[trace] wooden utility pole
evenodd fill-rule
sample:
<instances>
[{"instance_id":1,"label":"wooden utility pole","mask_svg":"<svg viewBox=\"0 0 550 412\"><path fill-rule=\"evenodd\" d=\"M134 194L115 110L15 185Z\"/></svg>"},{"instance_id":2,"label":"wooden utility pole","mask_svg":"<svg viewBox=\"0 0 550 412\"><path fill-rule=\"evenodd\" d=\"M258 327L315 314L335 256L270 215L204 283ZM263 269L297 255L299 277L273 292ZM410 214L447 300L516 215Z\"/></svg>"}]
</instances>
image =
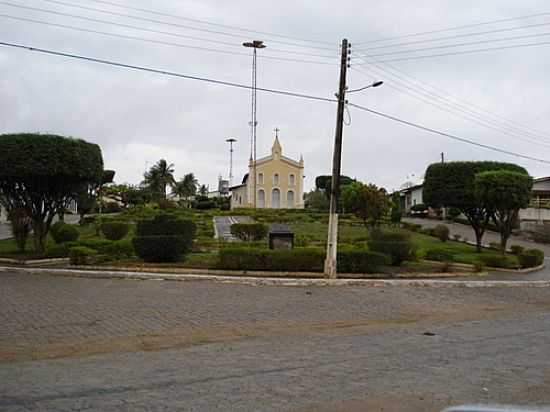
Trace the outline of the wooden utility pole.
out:
<instances>
[{"instance_id":1,"label":"wooden utility pole","mask_svg":"<svg viewBox=\"0 0 550 412\"><path fill-rule=\"evenodd\" d=\"M337 278L337 251L338 229L338 203L340 184L342 141L344 113L346 101L345 99L347 70L348 66L348 55L350 46L347 39L343 39L341 47L341 61L338 101L333 161L333 166L331 182L331 190L329 220L327 250L324 271L325 276L329 278Z\"/></svg>"}]
</instances>

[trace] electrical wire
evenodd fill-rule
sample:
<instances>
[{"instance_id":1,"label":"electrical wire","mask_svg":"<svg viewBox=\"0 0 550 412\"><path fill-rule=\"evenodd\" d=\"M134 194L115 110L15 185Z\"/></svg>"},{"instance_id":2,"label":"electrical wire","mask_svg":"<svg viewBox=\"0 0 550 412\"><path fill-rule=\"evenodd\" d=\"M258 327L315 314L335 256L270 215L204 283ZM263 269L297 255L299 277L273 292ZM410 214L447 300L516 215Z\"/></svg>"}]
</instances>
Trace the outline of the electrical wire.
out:
<instances>
[{"instance_id":1,"label":"electrical wire","mask_svg":"<svg viewBox=\"0 0 550 412\"><path fill-rule=\"evenodd\" d=\"M387 86L399 92L407 95L415 99L453 115L510 137L530 143L550 147L550 139L541 138L537 136L533 137L531 133L516 129L511 130L510 126L502 125L499 122L492 119L488 119L482 115L461 105L445 99L427 89L423 88L412 87L398 79L403 77L397 77L387 84ZM352 66L352 70L367 75L367 73Z\"/></svg>"},{"instance_id":2,"label":"electrical wire","mask_svg":"<svg viewBox=\"0 0 550 412\"><path fill-rule=\"evenodd\" d=\"M243 35L242 34L230 33L218 30L214 30L192 26L144 17L131 15L117 12L90 7L65 2L57 0L41 0L50 3L52 3L80 9L90 11L116 16L136 20L182 28L195 31L232 37L242 39ZM326 47L307 45L301 44L278 40L270 39L270 43L277 43L301 48L318 49L334 51L335 47ZM186 18L180 16L181 20Z\"/></svg>"},{"instance_id":3,"label":"electrical wire","mask_svg":"<svg viewBox=\"0 0 550 412\"><path fill-rule=\"evenodd\" d=\"M431 133L446 137L458 141L497 152L504 154L538 162L548 164L550 164L550 161L510 151L489 145L481 143L462 137L452 134L444 132L431 128L406 120L375 110L359 105L352 103L348 103L349 106L354 107L358 109L393 121L419 129Z\"/></svg>"},{"instance_id":4,"label":"electrical wire","mask_svg":"<svg viewBox=\"0 0 550 412\"><path fill-rule=\"evenodd\" d=\"M164 41L134 36L108 32L56 23L48 22L41 20L30 19L22 17L0 14L0 17L10 19L44 25L54 27L72 30L87 33L98 34L111 37L163 45L188 49L217 53L250 57L249 53L202 47L178 43ZM313 60L298 59L270 56L262 53L259 57L266 59L291 62L306 63L337 66L339 64Z\"/></svg>"},{"instance_id":5,"label":"electrical wire","mask_svg":"<svg viewBox=\"0 0 550 412\"><path fill-rule=\"evenodd\" d=\"M328 45L332 45L332 42L308 39L301 38L293 36L285 35L269 32L248 29L236 26L217 23L209 21L185 17L178 15L160 12L153 10L129 6L123 5L118 3L102 0L88 0L97 3L99 3L122 8L161 16L174 18L218 27L235 30L283 38L304 42Z\"/></svg>"},{"instance_id":6,"label":"electrical wire","mask_svg":"<svg viewBox=\"0 0 550 412\"><path fill-rule=\"evenodd\" d=\"M448 48L463 47L482 44L502 42L512 40L520 40L529 38L538 37L549 36L550 32L543 32L545 33L540 33L525 35L508 37L497 39L480 40L472 42L459 43L453 44L434 46L427 47L409 50L399 50L376 54L371 54L371 57L380 57L401 54L413 53L425 51L430 50L435 50Z\"/></svg>"},{"instance_id":7,"label":"electrical wire","mask_svg":"<svg viewBox=\"0 0 550 412\"><path fill-rule=\"evenodd\" d=\"M0 4L18 8L61 16L74 18L92 22L104 24L152 33L177 37L211 43L226 45L233 47L242 47L241 42L232 42L209 39L203 38L205 37L192 36L179 33L162 31L131 25L79 15L40 8L19 5L4 1L0 1ZM286 50L269 48L269 52L284 53L299 55L303 55L324 58L336 58L338 55L331 56L312 53Z\"/></svg>"},{"instance_id":8,"label":"electrical wire","mask_svg":"<svg viewBox=\"0 0 550 412\"><path fill-rule=\"evenodd\" d=\"M550 141L549 134L532 128L528 126L501 116L469 101L457 98L448 92L423 80L417 78L389 63L379 64L379 59L373 58L367 55L361 55L370 66L374 66L386 75L408 82L407 87L413 91L425 91L430 97L447 102L451 105L485 119L488 115L492 118L487 120L499 126L501 122L505 123L504 127L510 130L524 134L534 138ZM411 82L415 85L413 87L409 86ZM362 72L354 67L353 69ZM480 112L487 113L485 115Z\"/></svg>"},{"instance_id":9,"label":"electrical wire","mask_svg":"<svg viewBox=\"0 0 550 412\"><path fill-rule=\"evenodd\" d=\"M471 37L479 36L487 34L494 34L496 33L523 30L530 28L544 27L550 25L550 22L546 22L544 23L540 23L516 27L503 28L499 29L495 29L487 31L468 33L460 34L449 36L439 37L428 39L406 42L370 47L363 48L359 48L358 51L369 51L381 49L385 49L395 47L400 47L424 43L440 41L449 40L460 38Z\"/></svg>"},{"instance_id":10,"label":"electrical wire","mask_svg":"<svg viewBox=\"0 0 550 412\"><path fill-rule=\"evenodd\" d=\"M250 90L253 90L252 86L237 83L197 76L182 74L175 72L163 70L142 66L127 64L104 59L62 52L13 43L0 41L0 46L4 46L57 56L92 62L107 65L123 68L153 73L180 78L206 82L221 85ZM339 101L332 98L327 98L289 91L258 87L257 90L263 92L287 96L334 103Z\"/></svg>"},{"instance_id":11,"label":"electrical wire","mask_svg":"<svg viewBox=\"0 0 550 412\"><path fill-rule=\"evenodd\" d=\"M404 61L409 61L425 59L441 57L455 56L475 53L479 53L493 51L510 49L528 47L532 47L546 45L550 44L549 40L544 42L540 42L519 44L515 45L503 46L489 48L475 49L469 50L435 54L417 56L407 57L389 59L385 59L378 61L381 63L388 63Z\"/></svg>"},{"instance_id":12,"label":"electrical wire","mask_svg":"<svg viewBox=\"0 0 550 412\"><path fill-rule=\"evenodd\" d=\"M174 72L133 65L102 59L67 53L7 42L0 41L1 46L16 48L46 54L86 61L123 68L147 72L169 76L205 82L243 89L251 90L252 86L203 77L182 74ZM550 161L517 153L485 144L479 143L469 139L440 131L378 111L353 103L346 103L352 107L419 129L465 143L512 156L543 163L550 164ZM299 98L334 103L338 103L337 99L321 97L307 94L281 90L258 87L258 91Z\"/></svg>"},{"instance_id":13,"label":"electrical wire","mask_svg":"<svg viewBox=\"0 0 550 412\"><path fill-rule=\"evenodd\" d=\"M355 43L355 47L360 45L376 43L405 38L414 37L445 32L452 31L460 30L468 28L477 27L494 24L512 21L521 20L538 17L545 16L549 16L550 12L542 12L538 13L514 17L501 19L493 20L477 23L470 24L439 29L408 34L401 35L379 39L366 41Z\"/></svg>"}]
</instances>

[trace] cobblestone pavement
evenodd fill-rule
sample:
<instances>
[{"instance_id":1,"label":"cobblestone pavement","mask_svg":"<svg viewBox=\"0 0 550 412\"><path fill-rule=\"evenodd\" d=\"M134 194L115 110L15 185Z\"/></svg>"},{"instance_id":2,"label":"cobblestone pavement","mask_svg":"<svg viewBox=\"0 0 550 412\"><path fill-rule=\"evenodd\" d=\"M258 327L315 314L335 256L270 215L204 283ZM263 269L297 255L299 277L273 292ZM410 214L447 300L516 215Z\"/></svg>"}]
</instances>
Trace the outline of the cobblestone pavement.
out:
<instances>
[{"instance_id":1,"label":"cobblestone pavement","mask_svg":"<svg viewBox=\"0 0 550 412\"><path fill-rule=\"evenodd\" d=\"M469 402L492 402L540 405L550 403L550 289L495 288L491 289L441 288L356 288L352 287L306 288L258 287L201 282L126 281L3 274L0 278L0 411L41 410L70 411L74 410L123 411L161 410L222 411L324 411L335 410L436 411L450 404Z\"/></svg>"}]
</instances>

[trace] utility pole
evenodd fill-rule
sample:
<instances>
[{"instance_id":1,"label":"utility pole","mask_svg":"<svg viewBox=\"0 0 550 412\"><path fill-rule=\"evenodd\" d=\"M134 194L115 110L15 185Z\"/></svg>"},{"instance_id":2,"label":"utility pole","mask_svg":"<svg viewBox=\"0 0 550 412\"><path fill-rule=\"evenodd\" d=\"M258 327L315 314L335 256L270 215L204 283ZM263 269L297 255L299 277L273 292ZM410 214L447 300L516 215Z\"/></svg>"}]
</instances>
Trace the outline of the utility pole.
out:
<instances>
[{"instance_id":1,"label":"utility pole","mask_svg":"<svg viewBox=\"0 0 550 412\"><path fill-rule=\"evenodd\" d=\"M327 250L324 271L325 276L329 278L337 278L337 250L338 228L338 203L340 184L342 141L344 113L346 101L345 99L347 70L348 66L348 55L350 46L347 39L343 39L341 47L341 60L338 101L333 161L333 166L331 182L331 190L329 220Z\"/></svg>"},{"instance_id":2,"label":"utility pole","mask_svg":"<svg viewBox=\"0 0 550 412\"><path fill-rule=\"evenodd\" d=\"M251 116L252 118L250 123L251 127L251 154L250 158L252 162L252 175L253 190L254 192L252 197L253 203L253 208L256 208L257 191L256 184L257 179L256 166L256 135L257 121L256 117L257 111L257 49L262 49L266 47L263 43L263 41L257 40L253 40L255 41L243 43L243 46L249 48L253 48L252 82L252 101Z\"/></svg>"},{"instance_id":3,"label":"utility pole","mask_svg":"<svg viewBox=\"0 0 550 412\"><path fill-rule=\"evenodd\" d=\"M230 143L230 160L229 179L229 184L230 188L232 186L233 176L233 154L234 150L233 147L233 143L237 142L237 140L233 138L229 138L225 141Z\"/></svg>"},{"instance_id":4,"label":"utility pole","mask_svg":"<svg viewBox=\"0 0 550 412\"><path fill-rule=\"evenodd\" d=\"M445 156L444 152L441 152L441 163L445 163Z\"/></svg>"}]
</instances>

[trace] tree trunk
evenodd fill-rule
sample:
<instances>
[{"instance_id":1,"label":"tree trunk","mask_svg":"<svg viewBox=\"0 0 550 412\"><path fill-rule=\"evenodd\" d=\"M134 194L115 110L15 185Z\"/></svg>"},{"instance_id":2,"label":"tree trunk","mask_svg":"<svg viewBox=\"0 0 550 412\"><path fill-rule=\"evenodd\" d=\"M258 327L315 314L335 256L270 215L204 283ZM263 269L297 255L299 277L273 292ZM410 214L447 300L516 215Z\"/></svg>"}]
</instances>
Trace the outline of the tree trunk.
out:
<instances>
[{"instance_id":1,"label":"tree trunk","mask_svg":"<svg viewBox=\"0 0 550 412\"><path fill-rule=\"evenodd\" d=\"M476 251L479 253L483 252L482 251L482 241L483 233L480 229L476 228L474 228L474 230L476 238Z\"/></svg>"},{"instance_id":2,"label":"tree trunk","mask_svg":"<svg viewBox=\"0 0 550 412\"><path fill-rule=\"evenodd\" d=\"M44 254L45 250L45 237L44 222L34 222L33 220L32 226L34 234L34 245L35 253L40 255Z\"/></svg>"}]
</instances>

